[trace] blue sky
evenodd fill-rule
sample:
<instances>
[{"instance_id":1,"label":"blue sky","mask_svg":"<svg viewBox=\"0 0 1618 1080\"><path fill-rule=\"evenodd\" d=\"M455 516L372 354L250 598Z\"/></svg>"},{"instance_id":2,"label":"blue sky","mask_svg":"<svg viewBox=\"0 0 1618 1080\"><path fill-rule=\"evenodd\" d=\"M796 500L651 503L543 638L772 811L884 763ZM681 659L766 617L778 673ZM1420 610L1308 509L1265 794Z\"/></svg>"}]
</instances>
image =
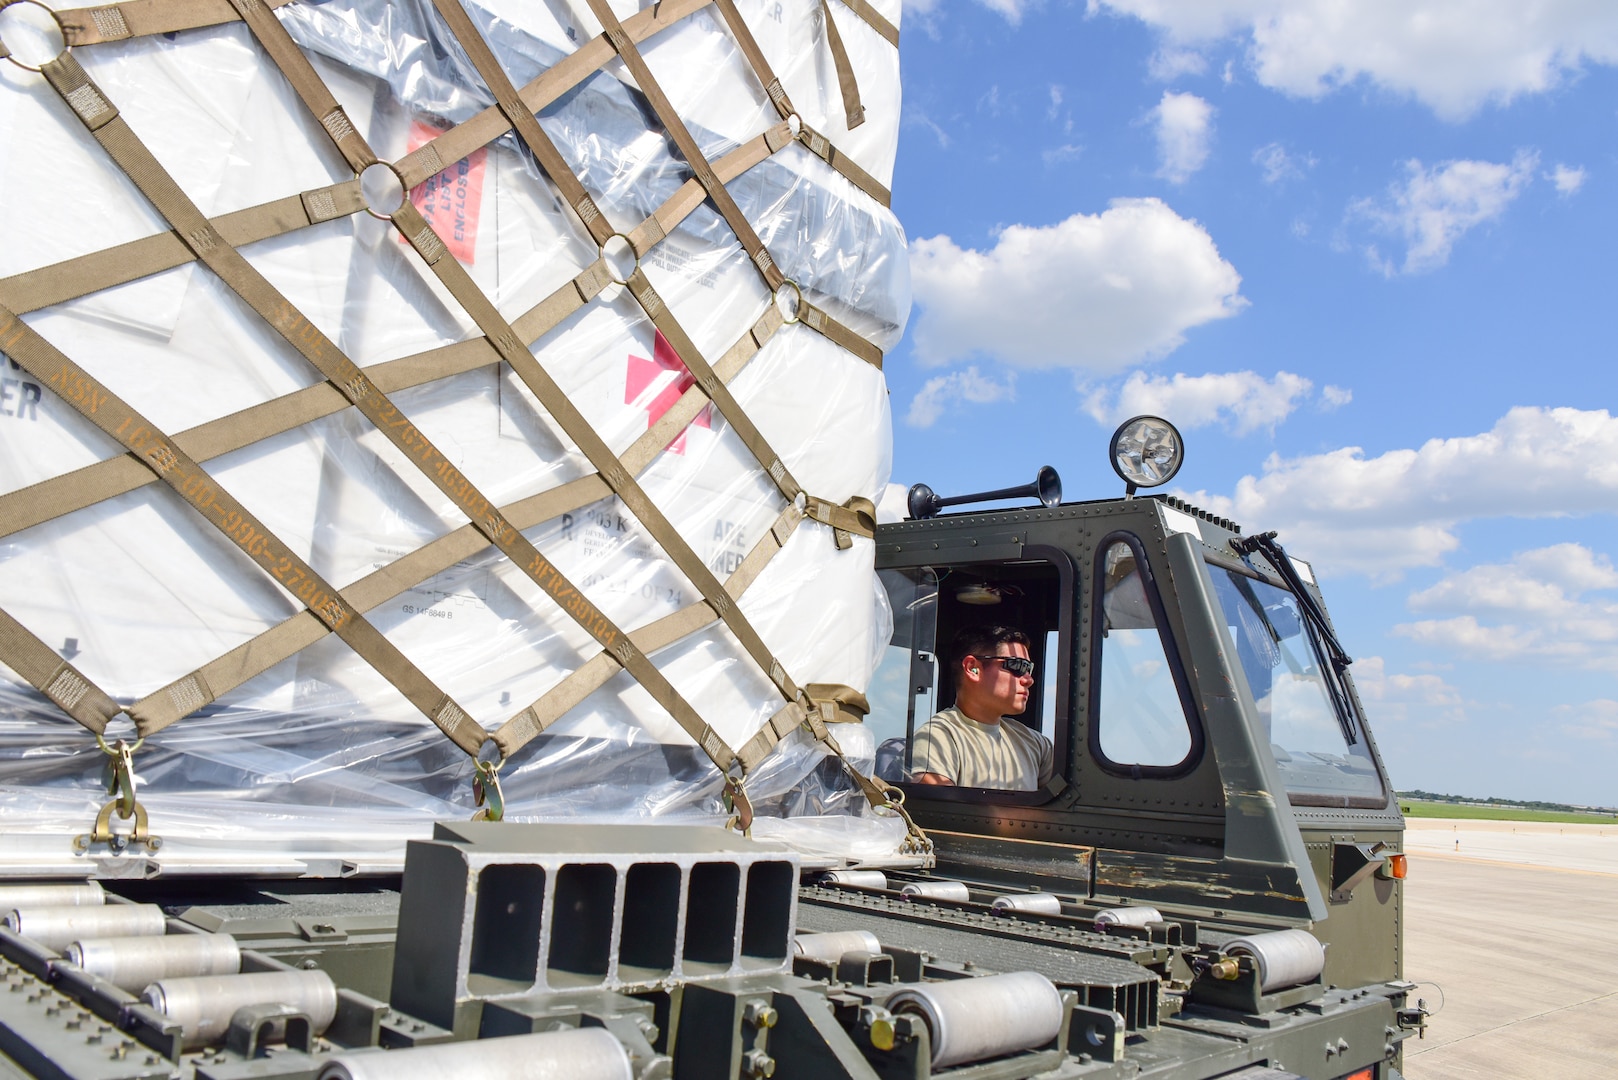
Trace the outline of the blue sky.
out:
<instances>
[{"instance_id":1,"label":"blue sky","mask_svg":"<svg viewBox=\"0 0 1618 1080\"><path fill-rule=\"evenodd\" d=\"M1180 425L1190 453L1171 489L1254 530L1272 529L1320 574L1396 787L1618 805L1618 542L1618 375L1614 375L1614 244L1618 231L1618 7L1570 0L1372 0L1348 6L1323 0L907 0L901 54L905 100L893 202L911 240L916 305L903 341L886 362L897 431L894 480L956 493L1025 482L1046 462L1061 470L1068 498L1104 497L1122 488L1105 462L1106 440L1118 418L1156 411Z\"/></svg>"}]
</instances>

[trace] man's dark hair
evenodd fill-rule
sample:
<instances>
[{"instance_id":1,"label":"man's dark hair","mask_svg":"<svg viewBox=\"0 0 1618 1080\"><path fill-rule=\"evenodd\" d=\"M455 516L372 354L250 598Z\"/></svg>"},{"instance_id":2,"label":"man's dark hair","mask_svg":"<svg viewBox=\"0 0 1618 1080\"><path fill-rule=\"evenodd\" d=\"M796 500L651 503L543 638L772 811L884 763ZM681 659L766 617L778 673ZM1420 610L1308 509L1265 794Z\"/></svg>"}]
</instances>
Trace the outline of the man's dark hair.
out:
<instances>
[{"instance_id":1,"label":"man's dark hair","mask_svg":"<svg viewBox=\"0 0 1618 1080\"><path fill-rule=\"evenodd\" d=\"M961 676L961 662L969 655L985 658L999 654L999 645L1018 644L1028 647L1032 646L1029 638L1021 629L1000 625L977 625L961 628L953 638L948 656L949 670L952 674L952 685L959 687Z\"/></svg>"}]
</instances>

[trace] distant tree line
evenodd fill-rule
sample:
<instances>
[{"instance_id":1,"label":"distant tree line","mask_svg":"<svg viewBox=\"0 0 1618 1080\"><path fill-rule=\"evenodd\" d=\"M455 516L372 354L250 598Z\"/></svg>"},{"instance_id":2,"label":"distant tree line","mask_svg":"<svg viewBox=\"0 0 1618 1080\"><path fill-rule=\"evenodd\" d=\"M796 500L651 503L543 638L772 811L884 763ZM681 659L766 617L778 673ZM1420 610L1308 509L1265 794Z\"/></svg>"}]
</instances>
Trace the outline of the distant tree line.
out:
<instances>
[{"instance_id":1,"label":"distant tree line","mask_svg":"<svg viewBox=\"0 0 1618 1080\"><path fill-rule=\"evenodd\" d=\"M1419 789L1396 792L1398 797L1430 802L1438 802L1465 805L1509 807L1559 812L1604 814L1618 816L1618 809L1610 807L1600 807L1542 801L1527 801L1493 797L1481 798L1431 792Z\"/></svg>"}]
</instances>

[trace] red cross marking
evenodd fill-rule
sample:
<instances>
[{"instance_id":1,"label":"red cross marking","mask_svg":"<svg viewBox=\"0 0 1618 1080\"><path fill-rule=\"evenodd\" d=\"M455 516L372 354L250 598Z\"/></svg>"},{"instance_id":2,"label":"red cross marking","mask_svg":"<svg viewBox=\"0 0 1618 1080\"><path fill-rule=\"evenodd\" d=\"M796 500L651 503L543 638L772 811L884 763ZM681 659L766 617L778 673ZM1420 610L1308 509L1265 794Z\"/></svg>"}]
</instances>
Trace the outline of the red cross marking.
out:
<instances>
[{"instance_id":1,"label":"red cross marking","mask_svg":"<svg viewBox=\"0 0 1618 1080\"><path fill-rule=\"evenodd\" d=\"M648 413L648 429L675 404L696 381L661 331L656 331L652 360L628 354L624 403L639 406ZM696 426L711 430L710 406L705 405L692 422ZM682 430L666 448L674 453L684 454L686 442L686 430Z\"/></svg>"}]
</instances>

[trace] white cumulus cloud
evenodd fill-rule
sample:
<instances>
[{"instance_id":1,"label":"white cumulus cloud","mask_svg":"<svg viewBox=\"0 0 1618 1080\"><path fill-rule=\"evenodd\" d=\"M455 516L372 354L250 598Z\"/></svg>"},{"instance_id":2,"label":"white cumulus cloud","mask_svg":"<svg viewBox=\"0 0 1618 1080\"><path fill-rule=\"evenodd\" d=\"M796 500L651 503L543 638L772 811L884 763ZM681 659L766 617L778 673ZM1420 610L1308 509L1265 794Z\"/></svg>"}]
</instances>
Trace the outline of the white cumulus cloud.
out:
<instances>
[{"instance_id":1,"label":"white cumulus cloud","mask_svg":"<svg viewBox=\"0 0 1618 1080\"><path fill-rule=\"evenodd\" d=\"M1500 217L1533 179L1538 163L1537 153L1521 150L1510 164L1466 160L1450 161L1428 169L1415 159L1406 163L1406 180L1392 184L1384 200L1361 199L1349 205L1350 218L1368 221L1375 229L1403 240L1406 250L1402 268L1405 273L1430 271L1446 264L1455 243L1470 230ZM1373 246L1366 251L1384 273L1393 273L1393 265Z\"/></svg>"},{"instance_id":2,"label":"white cumulus cloud","mask_svg":"<svg viewBox=\"0 0 1618 1080\"><path fill-rule=\"evenodd\" d=\"M1456 722L1466 719L1465 703L1459 690L1438 675L1429 673L1389 673L1384 657L1371 656L1356 659L1350 670L1356 689L1366 706L1374 729L1417 723L1425 725Z\"/></svg>"},{"instance_id":3,"label":"white cumulus cloud","mask_svg":"<svg viewBox=\"0 0 1618 1080\"><path fill-rule=\"evenodd\" d=\"M1508 563L1478 565L1452 575L1408 598L1412 610L1453 613L1449 618L1423 620L1396 626L1393 633L1481 662L1530 661L1618 671L1618 600L1593 594L1618 589L1618 574L1608 557L1571 542L1519 553Z\"/></svg>"},{"instance_id":4,"label":"white cumulus cloud","mask_svg":"<svg viewBox=\"0 0 1618 1080\"><path fill-rule=\"evenodd\" d=\"M1260 429L1272 429L1309 398L1313 385L1309 379L1283 371L1268 379L1251 371L1197 375L1176 374L1170 377L1136 371L1115 391L1100 387L1087 393L1083 409L1103 424L1115 424L1133 415L1150 414L1166 417L1183 431L1222 423L1241 436Z\"/></svg>"},{"instance_id":5,"label":"white cumulus cloud","mask_svg":"<svg viewBox=\"0 0 1618 1080\"><path fill-rule=\"evenodd\" d=\"M1159 50L1151 56L1148 62L1148 69L1151 77L1163 82L1170 82L1182 76L1203 74L1207 68L1207 59L1195 49L1179 49L1169 48Z\"/></svg>"},{"instance_id":6,"label":"white cumulus cloud","mask_svg":"<svg viewBox=\"0 0 1618 1080\"><path fill-rule=\"evenodd\" d=\"M1313 168L1318 162L1312 155L1290 153L1283 145L1277 142L1273 142L1256 149L1252 160L1259 166L1266 184L1277 185L1289 180L1301 179L1305 174L1305 170Z\"/></svg>"},{"instance_id":7,"label":"white cumulus cloud","mask_svg":"<svg viewBox=\"0 0 1618 1080\"><path fill-rule=\"evenodd\" d=\"M1000 15L1013 25L1018 25L1024 13L1040 5L1038 0L976 0L980 5ZM943 7L941 0L902 0L903 15L917 17L926 27Z\"/></svg>"},{"instance_id":8,"label":"white cumulus cloud","mask_svg":"<svg viewBox=\"0 0 1618 1080\"><path fill-rule=\"evenodd\" d=\"M1618 744L1618 700L1608 699L1596 699L1584 703L1558 706L1552 710L1562 734L1588 740Z\"/></svg>"},{"instance_id":9,"label":"white cumulus cloud","mask_svg":"<svg viewBox=\"0 0 1618 1080\"><path fill-rule=\"evenodd\" d=\"M1564 196L1571 196L1581 189L1587 178L1587 171L1582 167L1571 167L1564 164L1558 163L1546 177L1552 182L1558 193Z\"/></svg>"},{"instance_id":10,"label":"white cumulus cloud","mask_svg":"<svg viewBox=\"0 0 1618 1080\"><path fill-rule=\"evenodd\" d=\"M1150 117L1155 127L1160 162L1157 176L1176 184L1182 184L1203 167L1209 155L1213 130L1212 120L1216 110L1210 103L1194 94L1165 91L1158 105L1152 110Z\"/></svg>"},{"instance_id":11,"label":"white cumulus cloud","mask_svg":"<svg viewBox=\"0 0 1618 1080\"><path fill-rule=\"evenodd\" d=\"M1013 225L1001 231L990 250L963 249L946 235L916 240L911 247L912 279L918 310L913 341L918 360L934 366L977 355L994 356L1014 366L1031 369L1075 368L1103 376L1166 355L1179 346L1190 328L1236 314L1248 303L1239 295L1240 275L1220 254L1208 232L1197 222L1181 217L1159 199L1121 199L1098 215L1077 214L1052 226Z\"/></svg>"},{"instance_id":12,"label":"white cumulus cloud","mask_svg":"<svg viewBox=\"0 0 1618 1080\"><path fill-rule=\"evenodd\" d=\"M1395 578L1405 569L1437 565L1460 544L1454 530L1465 521L1504 517L1532 518L1618 511L1618 418L1601 409L1514 407L1488 431L1474 435L1430 440L1416 449L1397 449L1369 457L1359 446L1291 458L1271 455L1261 475L1243 477L1229 496L1199 492L1186 495L1192 501L1245 524L1250 530L1277 529L1290 551L1313 562L1320 573L1360 572L1381 579Z\"/></svg>"},{"instance_id":13,"label":"white cumulus cloud","mask_svg":"<svg viewBox=\"0 0 1618 1080\"><path fill-rule=\"evenodd\" d=\"M986 404L1004 400L1014 400L1014 380L1010 377L1004 382L998 382L981 374L975 365L964 370L929 379L912 399L905 421L912 427L924 428L929 427L951 408L963 403Z\"/></svg>"},{"instance_id":14,"label":"white cumulus cloud","mask_svg":"<svg viewBox=\"0 0 1618 1080\"><path fill-rule=\"evenodd\" d=\"M1344 0L1088 0L1088 10L1137 18L1162 32L1165 52L1206 49L1234 39L1244 50L1246 63L1260 84L1293 96L1316 98L1361 81L1398 95L1414 97L1448 120L1463 119L1487 103L1506 104L1520 96L1548 91L1591 64L1618 64L1618 6L1604 0Z\"/></svg>"}]
</instances>

